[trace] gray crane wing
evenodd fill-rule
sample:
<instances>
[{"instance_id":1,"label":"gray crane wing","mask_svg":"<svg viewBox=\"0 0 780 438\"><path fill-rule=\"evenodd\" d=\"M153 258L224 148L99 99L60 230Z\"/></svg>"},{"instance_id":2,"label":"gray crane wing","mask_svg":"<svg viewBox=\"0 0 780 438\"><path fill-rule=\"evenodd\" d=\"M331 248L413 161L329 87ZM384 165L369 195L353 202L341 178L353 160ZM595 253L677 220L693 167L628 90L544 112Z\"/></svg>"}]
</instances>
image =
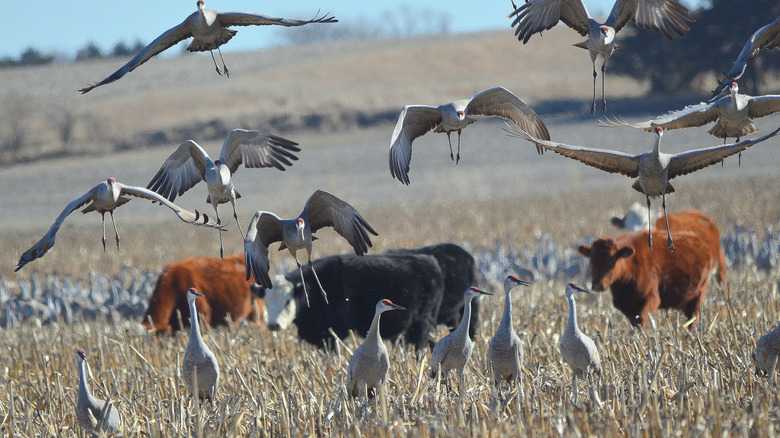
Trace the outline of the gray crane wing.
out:
<instances>
[{"instance_id":1,"label":"gray crane wing","mask_svg":"<svg viewBox=\"0 0 780 438\"><path fill-rule=\"evenodd\" d=\"M653 120L647 121L635 125L644 129L645 131L652 132L654 127L659 126L665 130L669 130L701 126L716 121L720 116L720 111L718 106L719 100L712 103L708 103L702 102L698 104L687 106L681 110L670 112ZM730 95L723 98L726 99L731 99Z\"/></svg>"},{"instance_id":2,"label":"gray crane wing","mask_svg":"<svg viewBox=\"0 0 780 438\"><path fill-rule=\"evenodd\" d=\"M368 232L378 237L378 234L350 204L323 190L317 190L308 200L301 215L309 225L312 234L324 227L330 226L350 243L357 255L364 255L372 245Z\"/></svg>"},{"instance_id":3,"label":"gray crane wing","mask_svg":"<svg viewBox=\"0 0 780 438\"><path fill-rule=\"evenodd\" d=\"M273 287L269 274L270 264L268 253L268 247L271 243L281 241L283 237L282 228L279 218L273 213L261 211L257 211L250 222L244 242L246 277L248 281L252 274L256 283L267 289Z\"/></svg>"},{"instance_id":4,"label":"gray crane wing","mask_svg":"<svg viewBox=\"0 0 780 438\"><path fill-rule=\"evenodd\" d=\"M389 153L389 164L391 175L406 185L410 184L408 174L410 167L412 148L412 142L418 137L423 135L433 129L442 122L442 114L438 107L422 105L407 105L402 109L392 135Z\"/></svg>"},{"instance_id":5,"label":"gray crane wing","mask_svg":"<svg viewBox=\"0 0 780 438\"><path fill-rule=\"evenodd\" d=\"M762 49L770 49L780 47L780 16L773 21L754 32L743 47L737 59L728 74L724 74L725 78L719 81L719 86L712 92L716 96L733 81L739 79L743 75L747 65Z\"/></svg>"},{"instance_id":6,"label":"gray crane wing","mask_svg":"<svg viewBox=\"0 0 780 438\"><path fill-rule=\"evenodd\" d=\"M531 136L527 133L511 125L507 124L505 130L512 136L523 138L549 150L569 158L575 159L589 166L611 173L618 173L633 178L639 176L639 159L640 155L632 155L617 151L578 146L538 139Z\"/></svg>"},{"instance_id":7,"label":"gray crane wing","mask_svg":"<svg viewBox=\"0 0 780 438\"><path fill-rule=\"evenodd\" d=\"M766 95L762 96L750 97L748 105L748 117L753 118L759 118L770 115L779 111L780 111L780 95Z\"/></svg>"},{"instance_id":8,"label":"gray crane wing","mask_svg":"<svg viewBox=\"0 0 780 438\"><path fill-rule=\"evenodd\" d=\"M128 62L114 73L100 82L78 90L83 94L86 93L99 86L114 82L144 63L156 55L175 45L181 41L193 36L188 23L193 16L197 16L197 11L178 25L168 30L159 36L145 47Z\"/></svg>"},{"instance_id":9,"label":"gray crane wing","mask_svg":"<svg viewBox=\"0 0 780 438\"><path fill-rule=\"evenodd\" d=\"M93 201L95 195L98 189L103 183L101 183L77 199L74 200L66 206L57 218L54 223L43 237L34 245L29 249L23 253L14 271L16 272L28 263L42 257L50 249L54 246L57 232L64 221L72 212Z\"/></svg>"},{"instance_id":10,"label":"gray crane wing","mask_svg":"<svg viewBox=\"0 0 780 438\"><path fill-rule=\"evenodd\" d=\"M533 34L552 29L560 20L583 36L588 36L590 28L590 15L582 0L528 0L514 11L507 18L516 17L510 26L516 27L515 36L525 44Z\"/></svg>"},{"instance_id":11,"label":"gray crane wing","mask_svg":"<svg viewBox=\"0 0 780 438\"><path fill-rule=\"evenodd\" d=\"M147 186L147 188L160 194L170 201L174 201L177 195L181 195L205 178L206 165L214 166L205 150L192 140L187 140L180 145L166 160Z\"/></svg>"},{"instance_id":12,"label":"gray crane wing","mask_svg":"<svg viewBox=\"0 0 780 438\"><path fill-rule=\"evenodd\" d=\"M121 191L121 195L127 195L147 200L164 205L170 209L184 222L195 225L226 230L225 228L207 215L195 210L194 212L184 209L169 201L161 195L155 192L145 188L127 185L116 182Z\"/></svg>"},{"instance_id":13,"label":"gray crane wing","mask_svg":"<svg viewBox=\"0 0 780 438\"><path fill-rule=\"evenodd\" d=\"M508 90L502 87L495 87L481 92L472 97L466 108L467 115L492 116L502 117L512 122L524 131L528 133L533 137L545 140L549 140L550 136L546 126L532 108ZM537 151L541 154L544 149L537 146Z\"/></svg>"},{"instance_id":14,"label":"gray crane wing","mask_svg":"<svg viewBox=\"0 0 780 438\"><path fill-rule=\"evenodd\" d=\"M625 26L632 19L638 27L662 33L668 39L673 39L673 32L680 36L690 29L686 22L695 22L687 8L675 0L617 0L605 24L614 28L616 33Z\"/></svg>"},{"instance_id":15,"label":"gray crane wing","mask_svg":"<svg viewBox=\"0 0 780 438\"><path fill-rule=\"evenodd\" d=\"M234 129L229 132L223 145L220 160L228 166L231 174L235 173L242 163L246 168L261 168L274 167L282 171L286 170L284 166L292 166L291 160L299 160L292 152L300 152L300 148L297 147L298 143L284 138L254 130Z\"/></svg>"},{"instance_id":16,"label":"gray crane wing","mask_svg":"<svg viewBox=\"0 0 780 438\"><path fill-rule=\"evenodd\" d=\"M314 23L332 23L339 21L328 14L319 17L319 12L312 20L302 20L281 18L269 16L261 14L244 12L221 12L216 16L219 22L223 27L236 26L271 25L278 25L287 27L298 26Z\"/></svg>"},{"instance_id":17,"label":"gray crane wing","mask_svg":"<svg viewBox=\"0 0 780 438\"><path fill-rule=\"evenodd\" d=\"M668 167L668 178L671 179L677 176L684 175L720 162L727 157L740 152L752 146L776 135L780 131L780 127L769 134L759 138L744 141L737 143L705 148L697 149L671 155Z\"/></svg>"}]
</instances>

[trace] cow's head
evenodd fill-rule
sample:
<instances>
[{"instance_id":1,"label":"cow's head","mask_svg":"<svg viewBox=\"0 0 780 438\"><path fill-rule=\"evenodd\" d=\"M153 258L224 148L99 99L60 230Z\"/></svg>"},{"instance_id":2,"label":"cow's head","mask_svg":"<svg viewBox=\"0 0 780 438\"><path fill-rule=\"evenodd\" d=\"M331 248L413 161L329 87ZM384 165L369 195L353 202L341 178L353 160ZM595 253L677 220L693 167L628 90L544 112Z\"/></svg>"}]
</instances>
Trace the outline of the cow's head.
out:
<instances>
[{"instance_id":1,"label":"cow's head","mask_svg":"<svg viewBox=\"0 0 780 438\"><path fill-rule=\"evenodd\" d=\"M582 245L578 247L578 251L585 257L590 258L592 289L600 292L609 288L615 279L620 273L616 266L621 259L631 257L634 253L634 249L628 246L618 247L614 238L610 237L604 237L593 242L592 246Z\"/></svg>"},{"instance_id":2,"label":"cow's head","mask_svg":"<svg viewBox=\"0 0 780 438\"><path fill-rule=\"evenodd\" d=\"M756 349L753 356L755 363L757 375L772 376L778 362L778 354L772 350L770 337L774 335L780 335L780 332L776 333L771 333L761 336L756 345Z\"/></svg>"},{"instance_id":3,"label":"cow's head","mask_svg":"<svg viewBox=\"0 0 780 438\"><path fill-rule=\"evenodd\" d=\"M298 305L296 297L294 295L294 284L290 282L282 275L277 275L272 278L273 288L269 289L265 289L256 285L252 285L252 292L257 296L264 299L263 320L269 329L273 331L286 329L294 320L298 311Z\"/></svg>"}]
</instances>

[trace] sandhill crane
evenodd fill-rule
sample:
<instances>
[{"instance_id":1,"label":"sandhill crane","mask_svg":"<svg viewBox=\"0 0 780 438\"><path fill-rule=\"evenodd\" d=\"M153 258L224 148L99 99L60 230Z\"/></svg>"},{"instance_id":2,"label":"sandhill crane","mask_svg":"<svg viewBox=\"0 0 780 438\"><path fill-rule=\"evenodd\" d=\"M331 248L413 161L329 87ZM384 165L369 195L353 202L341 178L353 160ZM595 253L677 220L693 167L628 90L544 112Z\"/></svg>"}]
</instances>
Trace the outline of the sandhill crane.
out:
<instances>
[{"instance_id":1,"label":"sandhill crane","mask_svg":"<svg viewBox=\"0 0 780 438\"><path fill-rule=\"evenodd\" d=\"M585 164L610 173L618 173L633 178L637 178L632 188L646 195L648 214L651 210L650 198L661 196L663 213L666 219L665 194L671 193L675 190L669 182L672 178L692 172L720 162L725 158L776 135L780 128L765 136L751 140L746 140L738 143L691 150L674 154L668 154L660 152L660 145L663 132L662 127L654 126L654 132L657 137L654 147L651 151L635 155L617 151L570 145L537 139L507 124L510 135L521 137L538 145L569 158L575 159ZM673 243L667 220L668 249L673 252ZM652 233L648 232L649 246L652 250ZM650 225L652 219L647 219Z\"/></svg>"},{"instance_id":2,"label":"sandhill crane","mask_svg":"<svg viewBox=\"0 0 780 438\"><path fill-rule=\"evenodd\" d=\"M756 374L772 377L774 372L777 368L778 360L780 356L780 325L772 331L760 337L757 343L754 355L754 359L756 366Z\"/></svg>"},{"instance_id":3,"label":"sandhill crane","mask_svg":"<svg viewBox=\"0 0 780 438\"><path fill-rule=\"evenodd\" d=\"M77 359L79 379L79 390L77 398L76 416L80 426L86 430L91 431L96 431L101 430L105 432L118 430L120 417L117 409L112 403L96 398L91 394L87 380L86 363L87 357L83 350L77 351Z\"/></svg>"},{"instance_id":4,"label":"sandhill crane","mask_svg":"<svg viewBox=\"0 0 780 438\"><path fill-rule=\"evenodd\" d=\"M117 249L119 249L120 241L113 214L113 210L130 201L130 196L149 200L167 206L184 222L196 225L222 229L220 225L204 214L197 211L191 212L176 205L154 192L140 187L129 186L118 182L113 178L109 178L106 182L100 183L82 196L68 204L45 235L21 256L15 271L19 270L28 263L44 256L55 244L56 233L68 215L85 205L88 205L81 213L96 211L101 214L103 230L102 239L104 251L106 250L105 223L104 216L107 211L111 217L116 237Z\"/></svg>"},{"instance_id":5,"label":"sandhill crane","mask_svg":"<svg viewBox=\"0 0 780 438\"><path fill-rule=\"evenodd\" d=\"M317 190L308 199L303 210L297 219L281 219L271 212L257 211L251 221L246 234L244 246L245 251L246 277L248 281L251 273L256 283L267 289L273 288L268 272L270 267L267 247L274 242L281 242L279 250L287 248L294 258L300 272L301 265L297 256L297 251L306 249L309 266L327 303L327 295L318 278L311 261L312 242L316 238L312 234L324 227L331 227L348 241L357 255L364 255L372 245L368 232L378 237L378 234L350 204L323 190ZM308 306L308 294L302 271L300 273Z\"/></svg>"},{"instance_id":6,"label":"sandhill crane","mask_svg":"<svg viewBox=\"0 0 780 438\"><path fill-rule=\"evenodd\" d=\"M197 0L197 11L188 16L183 22L163 33L145 47L133 58L110 76L99 82L79 90L83 95L96 87L114 82L141 65L156 55L186 39L194 38L186 50L193 52L210 51L217 73L229 77L229 72L226 66L219 47L229 41L238 31L227 28L231 26L278 25L287 27L304 25L312 23L331 23L339 21L327 15L320 17L315 16L312 20L299 20L280 18L255 13L239 12L221 12L205 8L204 0ZM222 71L218 66L213 54L214 49L218 50L223 66Z\"/></svg>"},{"instance_id":7,"label":"sandhill crane","mask_svg":"<svg viewBox=\"0 0 780 438\"><path fill-rule=\"evenodd\" d=\"M715 120L715 125L707 132L713 136L724 139L724 145L728 137L736 138L737 143L741 137L759 131L752 119L767 116L780 111L780 95L751 96L737 93L739 89L736 82L731 82L728 94L710 103L704 103L688 106L681 110L672 112L653 120L637 123L629 123L621 119L600 121L599 125L608 127L621 126L629 126L643 129L651 133L654 127L659 126L665 130L702 126Z\"/></svg>"},{"instance_id":8,"label":"sandhill crane","mask_svg":"<svg viewBox=\"0 0 780 438\"><path fill-rule=\"evenodd\" d=\"M222 147L219 159L213 162L203 148L192 140L185 141L168 157L147 187L171 201L201 181L206 181L208 192L206 202L212 204L217 217L217 223L221 223L217 205L230 202L233 208L233 215L237 223L240 235L244 236L236 213L235 202L241 196L234 187L232 176L242 164L247 168L266 168L273 167L285 172L285 166L292 166L291 160L299 159L292 152L299 152L298 143L284 138L254 130L233 129L229 132ZM222 232L220 232L220 257L224 258Z\"/></svg>"},{"instance_id":9,"label":"sandhill crane","mask_svg":"<svg viewBox=\"0 0 780 438\"><path fill-rule=\"evenodd\" d=\"M348 393L354 397L358 397L361 385L366 387L367 398L373 390L379 391L386 380L389 367L389 359L388 352L379 332L379 324L381 313L392 310L405 310L407 309L386 299L382 299L376 304L374 318L364 341L355 351L349 362L346 385Z\"/></svg>"},{"instance_id":10,"label":"sandhill crane","mask_svg":"<svg viewBox=\"0 0 780 438\"><path fill-rule=\"evenodd\" d=\"M738 80L744 73L748 62L752 60L762 49L771 49L780 47L780 17L776 17L773 21L754 32L743 47L737 59L728 74L723 73L725 79L719 80L719 85L713 92L713 96L719 96L724 88L728 87L732 81Z\"/></svg>"},{"instance_id":11,"label":"sandhill crane","mask_svg":"<svg viewBox=\"0 0 780 438\"><path fill-rule=\"evenodd\" d=\"M560 352L565 362L571 367L573 375L573 384L574 402L576 403L578 392L578 379L587 380L592 373L601 374L602 370L598 351L593 340L580 331L577 322L575 292L581 292L590 293L590 291L579 287L574 283L569 283L566 287L565 293L569 303L569 313L568 322L560 342ZM596 392L592 392L594 399L598 405L602 404Z\"/></svg>"},{"instance_id":12,"label":"sandhill crane","mask_svg":"<svg viewBox=\"0 0 780 438\"><path fill-rule=\"evenodd\" d=\"M528 0L518 7L512 2L515 9L508 18L515 16L512 27L516 26L515 35L525 44L533 34L552 28L560 21L589 39L573 46L589 50L593 66L593 96L591 114L595 114L596 76L596 60L599 54L605 58L601 68L602 78L602 111L606 113L605 80L606 63L615 49L620 47L615 40L616 35L629 21L633 21L638 27L662 33L668 40L673 38L673 32L680 36L690 29L686 23L694 21L687 9L675 0L616 0L610 15L604 23L600 23L591 17L582 0Z\"/></svg>"},{"instance_id":13,"label":"sandhill crane","mask_svg":"<svg viewBox=\"0 0 780 438\"><path fill-rule=\"evenodd\" d=\"M468 335L471 316L471 300L482 294L489 295L493 294L479 289L476 287L471 287L464 292L464 311L461 321L456 329L438 341L434 347L432 354L431 365L431 378L435 378L439 372L441 377L446 383L450 369L457 369L460 374L460 382L459 387L462 387L464 376L465 367L472 353L473 346L473 342Z\"/></svg>"},{"instance_id":14,"label":"sandhill crane","mask_svg":"<svg viewBox=\"0 0 780 438\"><path fill-rule=\"evenodd\" d=\"M493 369L494 382L497 388L503 379L511 383L520 381L520 368L523 363L524 355L522 342L514 330L512 322L512 307L510 291L520 285L527 286L532 283L521 280L516 275L510 275L504 280L505 301L503 315L498 330L489 343L488 352L488 365Z\"/></svg>"},{"instance_id":15,"label":"sandhill crane","mask_svg":"<svg viewBox=\"0 0 780 438\"><path fill-rule=\"evenodd\" d=\"M408 173L410 166L413 140L433 129L437 133L447 133L451 158L457 163L460 158L460 141L461 131L476 120L471 116L496 116L511 121L524 130L539 138L550 139L549 134L545 125L531 107L509 91L502 87L497 87L480 92L470 98L447 103L438 106L416 105L408 105L403 108L393 131L389 153L389 162L391 175L403 183L409 185ZM458 138L458 147L457 158L453 154L450 133L457 130Z\"/></svg>"},{"instance_id":16,"label":"sandhill crane","mask_svg":"<svg viewBox=\"0 0 780 438\"><path fill-rule=\"evenodd\" d=\"M204 342L199 329L197 311L195 302L198 297L205 297L194 288L189 288L187 296L190 312L190 333L188 342L182 362L181 375L190 390L190 395L195 395L196 390L200 399L208 399L212 400L219 384L220 373L218 363L215 355Z\"/></svg>"}]
</instances>

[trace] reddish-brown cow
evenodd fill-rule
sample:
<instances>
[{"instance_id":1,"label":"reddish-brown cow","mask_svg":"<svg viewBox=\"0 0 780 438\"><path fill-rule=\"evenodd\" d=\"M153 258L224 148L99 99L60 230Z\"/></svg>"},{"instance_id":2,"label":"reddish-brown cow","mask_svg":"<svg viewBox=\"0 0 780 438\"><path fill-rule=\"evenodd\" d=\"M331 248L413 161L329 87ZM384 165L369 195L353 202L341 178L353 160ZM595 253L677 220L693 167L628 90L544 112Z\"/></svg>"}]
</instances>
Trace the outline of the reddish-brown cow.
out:
<instances>
[{"instance_id":1,"label":"reddish-brown cow","mask_svg":"<svg viewBox=\"0 0 780 438\"><path fill-rule=\"evenodd\" d=\"M227 323L227 318L237 321L242 318L248 318L253 321L260 321L260 312L264 305L263 300L256 297L250 291L251 282L246 280L244 257L243 252L223 259L216 257L193 257L168 264L159 278L143 319L144 326L150 330L150 317L157 332L167 332L181 329L178 312L184 324L189 322L189 309L187 299L187 292L192 286L205 295L205 299L197 300L196 306L202 320L213 326Z\"/></svg>"},{"instance_id":2,"label":"reddish-brown cow","mask_svg":"<svg viewBox=\"0 0 780 438\"><path fill-rule=\"evenodd\" d=\"M706 242L706 248L710 250L712 256L716 261L717 279L726 294L729 293L726 274L726 262L724 254L721 247L719 229L712 219L701 212L697 210L689 210L681 212L669 214L669 224L672 234L682 231L691 231ZM655 221L654 226L657 231L666 231L666 225L665 218L662 216Z\"/></svg>"},{"instance_id":3,"label":"reddish-brown cow","mask_svg":"<svg viewBox=\"0 0 780 438\"><path fill-rule=\"evenodd\" d=\"M695 317L698 323L699 308L704 298L709 277L719 261L712 256L716 249L707 247L710 243L693 232L676 230L669 220L674 233L675 245L674 252L659 249L649 250L647 230L627 233L617 238L605 237L594 241L592 246L583 245L578 248L580 253L591 260L592 288L597 291L611 290L614 306L626 315L633 325L644 326L649 313L659 308L674 308L680 310L689 318ZM666 231L654 231L660 240L666 235Z\"/></svg>"}]
</instances>

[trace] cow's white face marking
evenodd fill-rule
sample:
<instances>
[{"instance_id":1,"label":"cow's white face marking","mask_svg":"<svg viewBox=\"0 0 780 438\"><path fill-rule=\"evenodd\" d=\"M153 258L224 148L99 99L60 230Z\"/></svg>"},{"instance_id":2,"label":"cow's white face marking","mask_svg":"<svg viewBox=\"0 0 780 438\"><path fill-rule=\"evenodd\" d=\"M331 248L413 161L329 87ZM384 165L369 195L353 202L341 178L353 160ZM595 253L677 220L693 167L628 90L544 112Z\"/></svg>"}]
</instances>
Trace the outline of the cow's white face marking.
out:
<instances>
[{"instance_id":1,"label":"cow's white face marking","mask_svg":"<svg viewBox=\"0 0 780 438\"><path fill-rule=\"evenodd\" d=\"M274 287L265 291L263 317L264 321L268 327L281 330L288 328L295 318L297 314L297 302L293 295L294 288L292 283L287 280L283 275L277 275L272 278Z\"/></svg>"}]
</instances>

